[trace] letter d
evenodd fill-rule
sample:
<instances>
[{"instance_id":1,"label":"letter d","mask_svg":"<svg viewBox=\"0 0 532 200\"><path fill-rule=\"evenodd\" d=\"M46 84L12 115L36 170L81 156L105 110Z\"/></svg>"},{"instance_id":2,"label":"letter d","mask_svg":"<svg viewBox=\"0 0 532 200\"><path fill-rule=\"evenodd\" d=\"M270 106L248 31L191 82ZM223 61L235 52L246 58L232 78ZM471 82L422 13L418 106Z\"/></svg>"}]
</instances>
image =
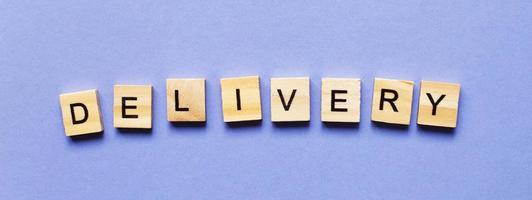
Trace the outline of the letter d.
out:
<instances>
[{"instance_id":1,"label":"letter d","mask_svg":"<svg viewBox=\"0 0 532 200\"><path fill-rule=\"evenodd\" d=\"M88 119L88 110L85 104L81 103L72 103L74 104L70 104L70 113L71 111L72 124L81 124L87 121ZM74 107L81 107L83 110L83 118L80 120L76 120L75 112L74 111Z\"/></svg>"}]
</instances>

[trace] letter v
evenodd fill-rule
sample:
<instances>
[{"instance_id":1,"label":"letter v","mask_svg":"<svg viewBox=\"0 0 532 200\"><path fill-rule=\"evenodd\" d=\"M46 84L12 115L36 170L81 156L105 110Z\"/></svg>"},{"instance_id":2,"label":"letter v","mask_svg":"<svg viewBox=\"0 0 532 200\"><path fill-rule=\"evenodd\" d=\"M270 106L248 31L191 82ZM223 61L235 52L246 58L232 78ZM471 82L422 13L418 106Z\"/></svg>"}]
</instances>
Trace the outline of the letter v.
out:
<instances>
[{"instance_id":1,"label":"letter v","mask_svg":"<svg viewBox=\"0 0 532 200\"><path fill-rule=\"evenodd\" d=\"M286 103L283 95L281 89L277 89L277 91L280 97L281 101L282 104L285 111L288 111L292 103L295 96L297 90L296 89L292 90L292 92L289 100L288 103Z\"/></svg>"}]
</instances>

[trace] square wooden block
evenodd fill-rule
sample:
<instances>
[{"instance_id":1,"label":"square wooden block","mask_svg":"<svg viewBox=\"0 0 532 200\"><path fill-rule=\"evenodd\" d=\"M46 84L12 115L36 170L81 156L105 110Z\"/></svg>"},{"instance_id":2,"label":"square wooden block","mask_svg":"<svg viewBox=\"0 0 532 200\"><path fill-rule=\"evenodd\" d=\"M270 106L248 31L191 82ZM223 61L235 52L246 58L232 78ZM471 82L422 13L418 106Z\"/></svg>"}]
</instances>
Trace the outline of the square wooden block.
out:
<instances>
[{"instance_id":1,"label":"square wooden block","mask_svg":"<svg viewBox=\"0 0 532 200\"><path fill-rule=\"evenodd\" d=\"M143 128L148 129L152 127L152 85L114 85L114 127L119 128Z\"/></svg>"},{"instance_id":2,"label":"square wooden block","mask_svg":"<svg viewBox=\"0 0 532 200\"><path fill-rule=\"evenodd\" d=\"M359 79L330 78L322 78L321 89L322 94L321 99L321 120L324 122L342 122L355 123L360 121L360 88L361 83Z\"/></svg>"},{"instance_id":3,"label":"square wooden block","mask_svg":"<svg viewBox=\"0 0 532 200\"><path fill-rule=\"evenodd\" d=\"M167 79L166 83L167 87L166 93L167 99L167 117L168 121L175 122L202 122L206 121L205 104L205 79Z\"/></svg>"},{"instance_id":4,"label":"square wooden block","mask_svg":"<svg viewBox=\"0 0 532 200\"><path fill-rule=\"evenodd\" d=\"M375 78L374 83L374 89L372 111L371 117L372 121L382 122L386 123L408 125L410 124L410 120L414 85L413 81L403 80L398 80Z\"/></svg>"},{"instance_id":5,"label":"square wooden block","mask_svg":"<svg viewBox=\"0 0 532 200\"><path fill-rule=\"evenodd\" d=\"M66 136L73 136L86 134L93 133L102 132L103 130L97 90L93 89L94 90L89 90L71 93L60 94L60 104L62 112L63 122Z\"/></svg>"},{"instance_id":6,"label":"square wooden block","mask_svg":"<svg viewBox=\"0 0 532 200\"><path fill-rule=\"evenodd\" d=\"M418 113L418 118L417 123L421 125L427 125L451 128L456 128L460 88L460 84L428 81L422 81L421 84Z\"/></svg>"},{"instance_id":7,"label":"square wooden block","mask_svg":"<svg viewBox=\"0 0 532 200\"><path fill-rule=\"evenodd\" d=\"M293 78L271 78L271 117L272 122L306 121L310 121L310 90L309 92L310 83L308 77L297 77Z\"/></svg>"},{"instance_id":8,"label":"square wooden block","mask_svg":"<svg viewBox=\"0 0 532 200\"><path fill-rule=\"evenodd\" d=\"M262 119L261 104L259 76L248 76L244 77L227 78L221 79L221 86L222 102L224 122L232 122L243 121L258 120Z\"/></svg>"}]
</instances>

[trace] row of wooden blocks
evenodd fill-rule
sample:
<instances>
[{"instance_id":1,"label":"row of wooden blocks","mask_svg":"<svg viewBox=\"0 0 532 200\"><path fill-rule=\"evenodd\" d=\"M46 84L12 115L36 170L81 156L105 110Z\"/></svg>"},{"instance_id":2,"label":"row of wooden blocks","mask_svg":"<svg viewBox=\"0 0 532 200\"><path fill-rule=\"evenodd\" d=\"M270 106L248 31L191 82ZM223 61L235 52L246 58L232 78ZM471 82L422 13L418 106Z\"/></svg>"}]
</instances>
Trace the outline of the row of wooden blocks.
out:
<instances>
[{"instance_id":1,"label":"row of wooden blocks","mask_svg":"<svg viewBox=\"0 0 532 200\"><path fill-rule=\"evenodd\" d=\"M452 128L456 126L460 88L460 84L429 81L421 81L417 123L421 125L426 125ZM371 121L406 125L410 124L410 120L414 85L414 81L375 78L374 83ZM271 78L270 82L271 114L271 121L278 122L310 121L310 85L308 77L295 77L293 78ZM222 98L223 118L225 122L234 122L256 120L262 120L259 76L246 76L248 77L225 78L220 80ZM356 123L360 121L360 79L323 78L321 84L321 121L326 122L335 122ZM206 122L205 93L205 79L167 79L166 91L167 101L167 119L171 122ZM152 85L114 85L114 128L143 128L148 129L152 127ZM103 131L102 120L98 100L97 90L89 90L59 95L65 131L67 136L72 136Z\"/></svg>"}]
</instances>

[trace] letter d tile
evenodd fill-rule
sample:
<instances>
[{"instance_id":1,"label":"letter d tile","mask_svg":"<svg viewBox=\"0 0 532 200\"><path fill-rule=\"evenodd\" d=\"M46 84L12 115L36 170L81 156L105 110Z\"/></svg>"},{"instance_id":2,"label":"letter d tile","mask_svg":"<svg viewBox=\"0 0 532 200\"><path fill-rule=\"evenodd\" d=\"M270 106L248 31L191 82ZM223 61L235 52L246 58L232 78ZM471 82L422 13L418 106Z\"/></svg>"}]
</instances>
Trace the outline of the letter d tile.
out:
<instances>
[{"instance_id":1,"label":"letter d tile","mask_svg":"<svg viewBox=\"0 0 532 200\"><path fill-rule=\"evenodd\" d=\"M101 132L103 131L100 112L97 90L93 89L94 90L79 91L79 92L60 94L60 104L62 112L63 122L66 136L73 136Z\"/></svg>"}]
</instances>

